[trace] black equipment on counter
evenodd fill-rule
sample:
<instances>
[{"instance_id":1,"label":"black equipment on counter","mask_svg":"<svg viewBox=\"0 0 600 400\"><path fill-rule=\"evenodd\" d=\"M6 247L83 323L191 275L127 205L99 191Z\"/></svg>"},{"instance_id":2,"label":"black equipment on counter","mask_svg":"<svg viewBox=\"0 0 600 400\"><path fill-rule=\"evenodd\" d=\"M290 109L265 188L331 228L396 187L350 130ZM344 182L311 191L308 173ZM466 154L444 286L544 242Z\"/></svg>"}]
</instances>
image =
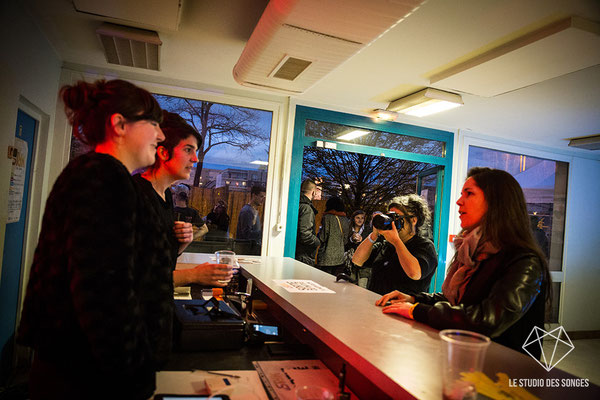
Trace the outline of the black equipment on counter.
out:
<instances>
[{"instance_id":1,"label":"black equipment on counter","mask_svg":"<svg viewBox=\"0 0 600 400\"><path fill-rule=\"evenodd\" d=\"M175 300L175 309L176 323L175 336L178 341L179 348L183 350L224 350L241 348L244 342L244 321L238 312L222 300L217 300L213 297L209 300Z\"/></svg>"}]
</instances>

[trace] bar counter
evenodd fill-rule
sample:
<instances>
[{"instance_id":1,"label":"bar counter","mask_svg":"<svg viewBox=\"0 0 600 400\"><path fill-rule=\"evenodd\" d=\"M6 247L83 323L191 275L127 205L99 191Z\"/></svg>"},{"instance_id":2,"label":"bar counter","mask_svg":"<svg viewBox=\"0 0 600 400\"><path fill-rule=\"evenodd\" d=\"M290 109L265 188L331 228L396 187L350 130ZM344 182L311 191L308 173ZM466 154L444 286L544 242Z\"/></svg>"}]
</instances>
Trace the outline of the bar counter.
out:
<instances>
[{"instance_id":1,"label":"bar counter","mask_svg":"<svg viewBox=\"0 0 600 400\"><path fill-rule=\"evenodd\" d=\"M253 285L271 301L270 309L283 326L292 331L299 340L313 347L315 353L334 373L338 374L342 361L348 365L347 386L360 397L368 399L383 398L399 399L403 398L440 399L442 390L441 365L441 341L437 330L418 322L405 319L399 316L382 314L380 307L373 305L380 295L346 282L336 282L333 276L290 258L239 256L243 276L253 279ZM578 378L556 368L547 372L538 362L526 355L492 342L488 350L483 372L494 381L498 380L496 373L506 373L510 379L541 379L549 383L548 379L558 379L560 383L571 383ZM527 391L542 399L553 398L600 398L600 388L589 382L589 387L526 387ZM311 280L334 291L336 293L291 293L273 281L283 279ZM210 254L184 253L178 261L184 263L213 262Z\"/></svg>"}]
</instances>

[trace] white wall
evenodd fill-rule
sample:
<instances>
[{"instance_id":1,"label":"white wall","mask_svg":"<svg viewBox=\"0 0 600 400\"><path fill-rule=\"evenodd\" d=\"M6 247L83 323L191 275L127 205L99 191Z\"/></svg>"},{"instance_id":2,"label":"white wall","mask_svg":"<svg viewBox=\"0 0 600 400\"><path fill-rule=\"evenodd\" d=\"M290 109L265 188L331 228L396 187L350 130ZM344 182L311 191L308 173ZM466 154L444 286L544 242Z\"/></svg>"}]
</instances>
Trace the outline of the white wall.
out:
<instances>
[{"instance_id":1,"label":"white wall","mask_svg":"<svg viewBox=\"0 0 600 400\"><path fill-rule=\"evenodd\" d=\"M571 171L568 186L567 209L565 236L566 245L563 266L565 274L565 281L562 293L561 310L562 324L567 331L573 331L600 330L600 314L595 311L595 307L600 303L600 161L580 158L574 158L570 166Z\"/></svg>"},{"instance_id":2,"label":"white wall","mask_svg":"<svg viewBox=\"0 0 600 400\"><path fill-rule=\"evenodd\" d=\"M4 0L0 6L0 37L5 38L0 67L0 238L0 267L2 260L7 214L7 205L10 180L11 162L6 158L7 147L14 144L14 136L18 107L24 108L35 117L40 119L41 125L38 130L36 147L39 151L35 154L34 177L33 177L29 218L33 226L27 233L34 244L37 240L37 228L47 193L47 173L52 154L47 154L52 135L48 135L49 127L53 125L61 63L43 35L39 31L22 8L21 0ZM30 264L32 249L28 249L25 262Z\"/></svg>"}]
</instances>

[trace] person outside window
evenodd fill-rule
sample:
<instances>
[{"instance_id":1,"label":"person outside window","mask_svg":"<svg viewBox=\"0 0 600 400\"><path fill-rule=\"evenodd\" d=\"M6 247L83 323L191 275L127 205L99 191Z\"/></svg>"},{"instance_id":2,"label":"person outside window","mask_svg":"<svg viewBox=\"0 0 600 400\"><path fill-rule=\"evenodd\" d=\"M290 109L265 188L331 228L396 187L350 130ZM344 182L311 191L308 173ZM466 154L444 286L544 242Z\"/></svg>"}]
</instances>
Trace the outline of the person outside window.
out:
<instances>
[{"instance_id":1,"label":"person outside window","mask_svg":"<svg viewBox=\"0 0 600 400\"><path fill-rule=\"evenodd\" d=\"M545 302L550 300L551 281L546 259L533 237L523 192L515 178L505 171L487 168L474 168L469 171L457 203L462 231L453 239L456 251L443 284L441 293L422 293L411 295L397 291L386 294L375 305L383 306L390 300L393 304L382 309L384 313L393 313L425 323L437 329L461 329L474 331L488 336L496 342L524 353L523 345L535 326L544 329ZM541 356L541 346L529 346L528 350L536 357Z\"/></svg>"},{"instance_id":2,"label":"person outside window","mask_svg":"<svg viewBox=\"0 0 600 400\"><path fill-rule=\"evenodd\" d=\"M316 252L320 242L315 233L315 218L317 211L312 202L316 189L316 184L312 179L307 179L301 183L301 189L299 209L295 257L295 259L314 267Z\"/></svg>"},{"instance_id":3,"label":"person outside window","mask_svg":"<svg viewBox=\"0 0 600 400\"><path fill-rule=\"evenodd\" d=\"M197 210L188 206L188 196L186 192L181 191L176 194L174 198L174 206L173 210L176 222L177 221L191 222L194 232L193 240L197 240L201 239L208 233L208 228Z\"/></svg>"},{"instance_id":4,"label":"person outside window","mask_svg":"<svg viewBox=\"0 0 600 400\"><path fill-rule=\"evenodd\" d=\"M253 243L254 252L260 254L260 250L256 251L262 245L262 226L258 210L264 203L266 195L265 188L260 186L253 186L251 189L251 193L250 202L243 206L238 217L238 221L236 235L236 239L249 240Z\"/></svg>"},{"instance_id":5,"label":"person outside window","mask_svg":"<svg viewBox=\"0 0 600 400\"><path fill-rule=\"evenodd\" d=\"M214 240L225 239L229 238L229 230L230 218L227 212L227 205L223 200L219 200L210 213L206 217L206 222L209 228L209 231L205 238L207 239Z\"/></svg>"},{"instance_id":6,"label":"person outside window","mask_svg":"<svg viewBox=\"0 0 600 400\"><path fill-rule=\"evenodd\" d=\"M316 263L318 268L330 274L336 275L344 271L345 267L345 254L344 250L349 236L349 223L344 210L344 206L342 200L335 196L327 199L325 212L322 218L320 230L317 236L321 243L317 253Z\"/></svg>"}]
</instances>

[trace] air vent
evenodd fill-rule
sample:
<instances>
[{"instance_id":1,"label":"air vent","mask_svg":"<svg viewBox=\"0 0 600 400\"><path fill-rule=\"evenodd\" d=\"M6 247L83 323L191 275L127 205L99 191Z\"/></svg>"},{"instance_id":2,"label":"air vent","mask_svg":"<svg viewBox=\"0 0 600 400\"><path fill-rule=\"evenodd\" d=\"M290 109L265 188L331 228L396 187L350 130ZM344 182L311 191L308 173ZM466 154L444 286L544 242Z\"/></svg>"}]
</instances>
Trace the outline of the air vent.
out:
<instances>
[{"instance_id":1,"label":"air vent","mask_svg":"<svg viewBox=\"0 0 600 400\"><path fill-rule=\"evenodd\" d=\"M152 70L160 70L160 47L162 44L157 32L113 24L105 23L95 31L101 42L104 49L106 58L108 63Z\"/></svg>"},{"instance_id":2,"label":"air vent","mask_svg":"<svg viewBox=\"0 0 600 400\"><path fill-rule=\"evenodd\" d=\"M270 76L277 78L284 79L290 81L294 80L312 64L312 61L307 60L293 57L286 55L274 70Z\"/></svg>"}]
</instances>

